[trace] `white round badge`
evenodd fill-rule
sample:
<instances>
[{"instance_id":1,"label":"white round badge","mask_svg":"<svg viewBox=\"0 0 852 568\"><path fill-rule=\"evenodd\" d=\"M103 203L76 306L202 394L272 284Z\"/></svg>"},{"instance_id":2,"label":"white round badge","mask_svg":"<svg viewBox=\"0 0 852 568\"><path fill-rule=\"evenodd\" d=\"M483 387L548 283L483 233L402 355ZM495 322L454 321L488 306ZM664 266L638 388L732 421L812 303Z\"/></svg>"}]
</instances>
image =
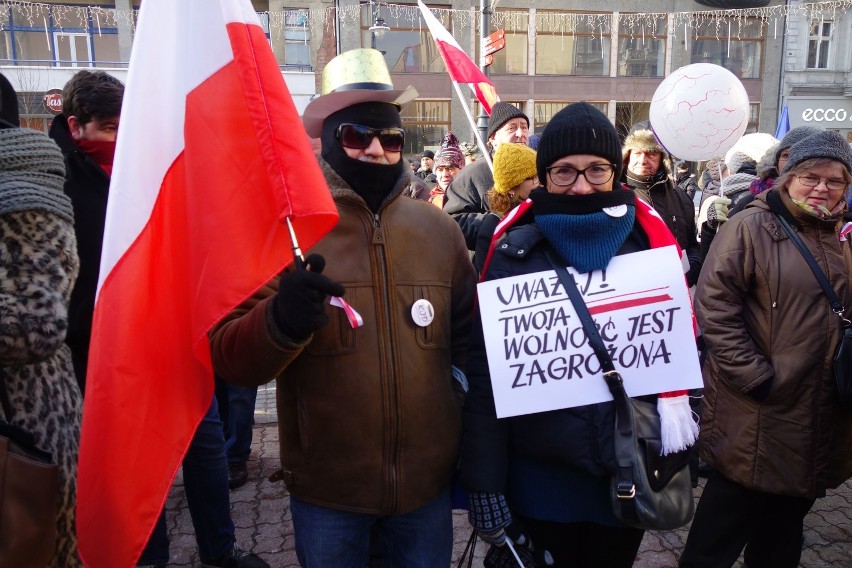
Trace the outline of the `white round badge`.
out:
<instances>
[{"instance_id":1,"label":"white round badge","mask_svg":"<svg viewBox=\"0 0 852 568\"><path fill-rule=\"evenodd\" d=\"M412 318L415 324L421 327L426 327L434 320L434 309L432 305L428 300L420 299L415 302L412 306L411 311Z\"/></svg>"},{"instance_id":2,"label":"white round badge","mask_svg":"<svg viewBox=\"0 0 852 568\"><path fill-rule=\"evenodd\" d=\"M620 217L625 216L628 210L627 205L622 204L616 206L604 208L603 212L612 217Z\"/></svg>"}]
</instances>

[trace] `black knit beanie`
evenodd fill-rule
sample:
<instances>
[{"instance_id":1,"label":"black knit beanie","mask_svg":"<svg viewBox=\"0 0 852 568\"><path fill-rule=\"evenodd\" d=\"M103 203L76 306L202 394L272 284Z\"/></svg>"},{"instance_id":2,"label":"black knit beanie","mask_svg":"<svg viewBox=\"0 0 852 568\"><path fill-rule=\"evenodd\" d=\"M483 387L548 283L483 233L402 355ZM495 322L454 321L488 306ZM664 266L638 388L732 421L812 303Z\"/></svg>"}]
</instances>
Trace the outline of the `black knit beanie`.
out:
<instances>
[{"instance_id":1,"label":"black knit beanie","mask_svg":"<svg viewBox=\"0 0 852 568\"><path fill-rule=\"evenodd\" d=\"M790 148L788 161L782 173L788 171L795 166L809 159L824 158L840 162L848 172L852 173L852 151L848 142L839 133L831 131L822 131L802 139L794 144Z\"/></svg>"},{"instance_id":2,"label":"black knit beanie","mask_svg":"<svg viewBox=\"0 0 852 568\"><path fill-rule=\"evenodd\" d=\"M603 113L593 106L585 102L577 102L566 107L553 116L541 135L537 151L537 168L539 180L546 184L546 168L561 157L577 154L588 154L603 157L616 166L614 179L619 179L622 167L621 141L613 125Z\"/></svg>"},{"instance_id":3,"label":"black knit beanie","mask_svg":"<svg viewBox=\"0 0 852 568\"><path fill-rule=\"evenodd\" d=\"M489 121L486 140L490 139L494 133L510 120L517 118L523 118L529 127L529 118L518 108L511 104L502 101L497 103L493 106Z\"/></svg>"},{"instance_id":4,"label":"black knit beanie","mask_svg":"<svg viewBox=\"0 0 852 568\"><path fill-rule=\"evenodd\" d=\"M19 111L17 95L12 85L4 75L0 74L0 128L15 128L20 127Z\"/></svg>"}]
</instances>

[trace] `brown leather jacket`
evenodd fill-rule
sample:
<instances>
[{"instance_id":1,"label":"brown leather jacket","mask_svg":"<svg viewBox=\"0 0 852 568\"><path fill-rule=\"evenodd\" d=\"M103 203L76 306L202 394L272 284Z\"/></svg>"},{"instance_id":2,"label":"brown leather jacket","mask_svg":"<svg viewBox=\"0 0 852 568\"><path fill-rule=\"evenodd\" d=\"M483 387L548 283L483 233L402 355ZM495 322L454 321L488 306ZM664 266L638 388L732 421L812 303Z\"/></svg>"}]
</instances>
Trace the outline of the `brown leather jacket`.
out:
<instances>
[{"instance_id":1,"label":"brown leather jacket","mask_svg":"<svg viewBox=\"0 0 852 568\"><path fill-rule=\"evenodd\" d=\"M270 315L278 277L229 315L210 335L215 372L228 381L242 385L259 385L277 377L277 399L282 468L291 495L318 505L355 512L384 515L405 513L427 503L449 484L457 463L461 434L461 410L454 393L451 364L464 368L475 293L475 275L460 229L451 217L425 202L401 196L411 174L405 173L375 216L365 203L325 162L322 166L340 215L339 224L310 251L324 255L327 265L324 274L346 287L345 299L363 316L364 326L352 329L342 309L326 307L332 322L298 345L281 335ZM426 298L434 308L434 320L426 327L418 327L412 319L412 304Z\"/></svg>"},{"instance_id":2,"label":"brown leather jacket","mask_svg":"<svg viewBox=\"0 0 852 568\"><path fill-rule=\"evenodd\" d=\"M819 221L793 204L786 191L761 193L750 206L722 225L703 267L696 291L695 308L709 353L704 369L705 395L700 438L702 458L728 478L748 488L770 493L814 498L844 482L852 473L852 412L840 409L834 384L832 360L841 335L839 320L803 257L775 219L766 200L789 212L801 228L797 231L831 283L850 316L852 289L848 279L852 269L852 241L840 242L837 235L843 221Z\"/></svg>"}]
</instances>

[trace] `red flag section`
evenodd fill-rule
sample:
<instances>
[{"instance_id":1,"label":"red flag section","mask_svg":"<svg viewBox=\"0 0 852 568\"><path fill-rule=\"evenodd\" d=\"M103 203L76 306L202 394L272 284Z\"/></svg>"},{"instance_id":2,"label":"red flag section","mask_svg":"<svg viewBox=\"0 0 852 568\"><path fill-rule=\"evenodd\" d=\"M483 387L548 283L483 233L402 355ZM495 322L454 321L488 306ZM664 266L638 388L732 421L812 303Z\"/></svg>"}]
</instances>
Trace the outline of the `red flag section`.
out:
<instances>
[{"instance_id":1,"label":"red flag section","mask_svg":"<svg viewBox=\"0 0 852 568\"><path fill-rule=\"evenodd\" d=\"M474 62L462 49L453 37L431 12L422 0L418 0L418 5L425 21L435 41L452 81L469 84L475 95L490 116L492 106L500 100L493 84Z\"/></svg>"},{"instance_id":2,"label":"red flag section","mask_svg":"<svg viewBox=\"0 0 852 568\"><path fill-rule=\"evenodd\" d=\"M77 525L81 558L89 568L133 567L144 547L196 428L212 401L213 385L207 331L225 314L293 260L284 217L291 217L303 247L308 249L336 224L337 212L273 54L249 0L146 0L142 7L129 71L108 209L99 294L95 309L79 461Z\"/></svg>"}]
</instances>

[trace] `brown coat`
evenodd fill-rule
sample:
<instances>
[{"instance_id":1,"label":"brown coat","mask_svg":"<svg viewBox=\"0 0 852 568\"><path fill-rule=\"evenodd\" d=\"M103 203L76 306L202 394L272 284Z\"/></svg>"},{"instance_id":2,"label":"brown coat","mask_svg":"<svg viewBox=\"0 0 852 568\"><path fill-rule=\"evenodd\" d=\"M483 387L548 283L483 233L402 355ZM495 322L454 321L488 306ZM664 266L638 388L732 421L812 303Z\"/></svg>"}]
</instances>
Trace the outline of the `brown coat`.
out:
<instances>
[{"instance_id":1,"label":"brown coat","mask_svg":"<svg viewBox=\"0 0 852 568\"><path fill-rule=\"evenodd\" d=\"M215 371L226 380L243 385L260 385L276 377L282 468L291 495L318 505L356 512L381 515L400 514L424 505L448 485L457 463L461 433L461 411L453 392L451 364L464 367L475 292L475 275L459 226L447 215L427 203L401 196L409 174L404 175L375 218L360 197L324 163L324 171L340 214L339 224L309 252L322 254L328 262L324 274L346 286L345 299L363 316L364 326L352 330L341 308L327 306L331 322L302 344L293 344L280 334L270 316L277 278L236 310L210 336ZM434 307L434 320L426 328L415 325L411 313L413 303L425 297Z\"/></svg>"},{"instance_id":2,"label":"brown coat","mask_svg":"<svg viewBox=\"0 0 852 568\"><path fill-rule=\"evenodd\" d=\"M710 353L704 366L705 394L701 428L701 457L725 476L745 487L769 493L814 498L839 485L852 475L852 412L840 409L832 372L832 359L840 338L840 323L800 252L786 235L769 209L767 198L777 200L800 224L799 234L827 276L850 316L852 289L847 282L852 269L852 243L839 241L837 234L842 222L820 221L795 206L785 191L760 194L754 203L721 227L702 269L695 298L697 316ZM770 380L765 399L748 392Z\"/></svg>"}]
</instances>

